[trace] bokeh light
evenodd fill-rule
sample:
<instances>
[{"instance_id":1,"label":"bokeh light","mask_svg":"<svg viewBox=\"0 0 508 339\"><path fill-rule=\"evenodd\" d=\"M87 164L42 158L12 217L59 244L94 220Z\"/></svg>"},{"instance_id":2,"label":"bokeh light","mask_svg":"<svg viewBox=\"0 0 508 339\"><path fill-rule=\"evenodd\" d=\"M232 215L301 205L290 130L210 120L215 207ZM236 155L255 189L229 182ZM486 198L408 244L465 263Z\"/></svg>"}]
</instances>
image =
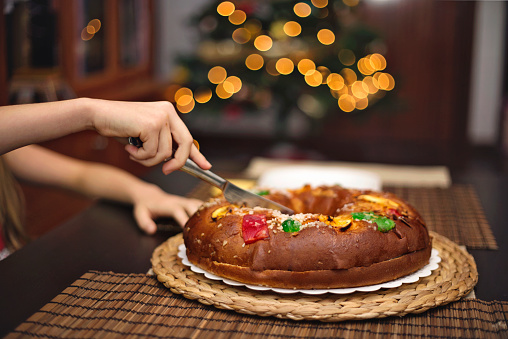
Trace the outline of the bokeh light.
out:
<instances>
[{"instance_id":1,"label":"bokeh light","mask_svg":"<svg viewBox=\"0 0 508 339\"><path fill-rule=\"evenodd\" d=\"M356 101L355 101L354 97L348 94L344 94L340 96L338 100L338 104L339 108L345 112L351 112L355 109L356 105Z\"/></svg>"},{"instance_id":2,"label":"bokeh light","mask_svg":"<svg viewBox=\"0 0 508 339\"><path fill-rule=\"evenodd\" d=\"M251 54L246 58L245 63L245 65L251 70L258 70L262 68L264 64L264 60L262 56L258 54Z\"/></svg>"},{"instance_id":3,"label":"bokeh light","mask_svg":"<svg viewBox=\"0 0 508 339\"><path fill-rule=\"evenodd\" d=\"M331 30L327 29L322 29L317 33L317 37L320 42L325 45L329 45L333 43L335 40L335 35Z\"/></svg>"},{"instance_id":4,"label":"bokeh light","mask_svg":"<svg viewBox=\"0 0 508 339\"><path fill-rule=\"evenodd\" d=\"M217 84L221 83L225 80L227 76L227 72L223 67L219 66L214 66L208 73L208 78L211 83Z\"/></svg>"},{"instance_id":5,"label":"bokeh light","mask_svg":"<svg viewBox=\"0 0 508 339\"><path fill-rule=\"evenodd\" d=\"M295 4L295 5L293 9L295 14L300 17L306 17L310 15L312 10L310 6L307 3L302 2Z\"/></svg>"},{"instance_id":6,"label":"bokeh light","mask_svg":"<svg viewBox=\"0 0 508 339\"><path fill-rule=\"evenodd\" d=\"M301 26L298 22L293 21L289 21L284 24L283 29L286 35L291 36L289 37L294 37L298 36L301 32L302 31Z\"/></svg>"},{"instance_id":7,"label":"bokeh light","mask_svg":"<svg viewBox=\"0 0 508 339\"><path fill-rule=\"evenodd\" d=\"M386 91L389 91L393 89L395 85L395 83L394 79L390 74L386 73L379 72L373 75L373 77L377 80L379 88Z\"/></svg>"},{"instance_id":8,"label":"bokeh light","mask_svg":"<svg viewBox=\"0 0 508 339\"><path fill-rule=\"evenodd\" d=\"M374 68L378 71L384 70L386 68L387 62L386 64L386 60L381 54L377 53L375 53L370 56L370 60Z\"/></svg>"},{"instance_id":9,"label":"bokeh light","mask_svg":"<svg viewBox=\"0 0 508 339\"><path fill-rule=\"evenodd\" d=\"M93 38L94 36L94 34L90 34L87 29L88 26L84 28L83 29L81 32L81 38L83 41L87 41Z\"/></svg>"},{"instance_id":10,"label":"bokeh light","mask_svg":"<svg viewBox=\"0 0 508 339\"><path fill-rule=\"evenodd\" d=\"M228 18L231 23L236 25L240 25L245 22L246 18L247 17L245 12L241 10L235 10Z\"/></svg>"},{"instance_id":11,"label":"bokeh light","mask_svg":"<svg viewBox=\"0 0 508 339\"><path fill-rule=\"evenodd\" d=\"M217 85L216 89L216 93L219 98L223 99L227 99L231 97L233 93L232 91L230 92L227 91L224 87L223 83L221 83Z\"/></svg>"},{"instance_id":12,"label":"bokeh light","mask_svg":"<svg viewBox=\"0 0 508 339\"><path fill-rule=\"evenodd\" d=\"M228 16L232 14L235 10L235 6L232 2L226 1L222 2L217 6L217 11L220 15L224 16Z\"/></svg>"},{"instance_id":13,"label":"bokeh light","mask_svg":"<svg viewBox=\"0 0 508 339\"><path fill-rule=\"evenodd\" d=\"M190 99L186 105L179 104L177 101L176 108L182 113L187 113L191 112L194 108L195 106L195 102L193 98L190 98Z\"/></svg>"},{"instance_id":14,"label":"bokeh light","mask_svg":"<svg viewBox=\"0 0 508 339\"><path fill-rule=\"evenodd\" d=\"M371 76L368 76L364 78L363 81L367 86L369 94L375 94L379 89L377 80L375 79Z\"/></svg>"},{"instance_id":15,"label":"bokeh light","mask_svg":"<svg viewBox=\"0 0 508 339\"><path fill-rule=\"evenodd\" d=\"M354 7L358 5L359 4L359 0L342 0L344 4L350 7Z\"/></svg>"},{"instance_id":16,"label":"bokeh light","mask_svg":"<svg viewBox=\"0 0 508 339\"><path fill-rule=\"evenodd\" d=\"M272 47L273 43L272 39L269 36L265 35L259 35L254 41L254 45L258 50L263 51L267 51Z\"/></svg>"},{"instance_id":17,"label":"bokeh light","mask_svg":"<svg viewBox=\"0 0 508 339\"><path fill-rule=\"evenodd\" d=\"M322 73L316 70L309 70L305 75L305 81L308 85L312 87L316 87L322 84L323 80Z\"/></svg>"},{"instance_id":18,"label":"bokeh light","mask_svg":"<svg viewBox=\"0 0 508 339\"><path fill-rule=\"evenodd\" d=\"M188 105L194 100L192 95L183 95L179 97L176 103L180 106L183 107Z\"/></svg>"},{"instance_id":19,"label":"bokeh light","mask_svg":"<svg viewBox=\"0 0 508 339\"><path fill-rule=\"evenodd\" d=\"M365 98L358 99L360 98L355 98L356 100L355 104L355 108L359 110L363 110L367 108L369 103L369 101L368 97L365 97Z\"/></svg>"},{"instance_id":20,"label":"bokeh light","mask_svg":"<svg viewBox=\"0 0 508 339\"><path fill-rule=\"evenodd\" d=\"M348 68L343 68L340 73L344 79L346 84L348 85L352 85L356 80L357 82L357 76L355 72L352 69Z\"/></svg>"},{"instance_id":21,"label":"bokeh light","mask_svg":"<svg viewBox=\"0 0 508 339\"><path fill-rule=\"evenodd\" d=\"M87 26L93 29L93 33L97 33L100 30L101 26L101 21L98 19L94 19L90 20Z\"/></svg>"},{"instance_id":22,"label":"bokeh light","mask_svg":"<svg viewBox=\"0 0 508 339\"><path fill-rule=\"evenodd\" d=\"M212 95L212 92L210 88L204 87L203 87L196 89L194 97L196 102L203 104L207 102L211 99Z\"/></svg>"},{"instance_id":23,"label":"bokeh light","mask_svg":"<svg viewBox=\"0 0 508 339\"><path fill-rule=\"evenodd\" d=\"M339 90L344 87L344 80L342 76L336 73L332 73L326 78L326 82L330 89L335 90Z\"/></svg>"},{"instance_id":24,"label":"bokeh light","mask_svg":"<svg viewBox=\"0 0 508 339\"><path fill-rule=\"evenodd\" d=\"M303 59L298 62L298 69L301 74L306 75L308 71L317 69L316 68L315 64L312 60L308 59Z\"/></svg>"},{"instance_id":25,"label":"bokeh light","mask_svg":"<svg viewBox=\"0 0 508 339\"><path fill-rule=\"evenodd\" d=\"M251 34L250 31L245 28L238 28L233 32L232 37L234 41L240 44L244 44L248 42L251 38Z\"/></svg>"},{"instance_id":26,"label":"bokeh light","mask_svg":"<svg viewBox=\"0 0 508 339\"><path fill-rule=\"evenodd\" d=\"M293 72L294 68L294 64L292 60L288 58L280 58L276 63L275 67L280 74L287 75Z\"/></svg>"},{"instance_id":27,"label":"bokeh light","mask_svg":"<svg viewBox=\"0 0 508 339\"><path fill-rule=\"evenodd\" d=\"M236 76L229 76L224 82L224 86L225 90L229 92L236 93L240 91L242 87L242 82L240 78Z\"/></svg>"},{"instance_id":28,"label":"bokeh light","mask_svg":"<svg viewBox=\"0 0 508 339\"><path fill-rule=\"evenodd\" d=\"M81 38L83 41L87 41L93 38L96 33L100 30L101 26L101 21L98 19L93 19L91 20L90 20L86 27L81 31Z\"/></svg>"},{"instance_id":29,"label":"bokeh light","mask_svg":"<svg viewBox=\"0 0 508 339\"><path fill-rule=\"evenodd\" d=\"M184 96L190 96L191 98L193 97L193 93L190 89L185 87L181 87L175 92L174 97L174 101L177 102ZM183 100L187 100L189 99L185 99ZM189 102L184 102L187 103Z\"/></svg>"},{"instance_id":30,"label":"bokeh light","mask_svg":"<svg viewBox=\"0 0 508 339\"><path fill-rule=\"evenodd\" d=\"M317 70L321 73L322 77L322 84L326 84L327 83L326 81L328 77L331 73L329 69L327 67L323 66L319 66L318 68L317 66Z\"/></svg>"},{"instance_id":31,"label":"bokeh light","mask_svg":"<svg viewBox=\"0 0 508 339\"><path fill-rule=\"evenodd\" d=\"M174 98L175 98L175 100L177 109L182 113L189 113L194 108L195 104L195 102L193 96L193 92L189 88L183 87L176 91Z\"/></svg>"},{"instance_id":32,"label":"bokeh light","mask_svg":"<svg viewBox=\"0 0 508 339\"><path fill-rule=\"evenodd\" d=\"M354 97L359 99L363 99L367 97L369 93L369 89L367 85L361 81L355 81L351 86L351 91Z\"/></svg>"},{"instance_id":33,"label":"bokeh light","mask_svg":"<svg viewBox=\"0 0 508 339\"><path fill-rule=\"evenodd\" d=\"M327 6L328 4L328 0L311 0L312 4L317 8L323 8Z\"/></svg>"},{"instance_id":34,"label":"bokeh light","mask_svg":"<svg viewBox=\"0 0 508 339\"><path fill-rule=\"evenodd\" d=\"M373 65L370 59L371 58L365 57L359 60L357 65L358 69L361 73L365 75L369 75L375 72L376 70Z\"/></svg>"},{"instance_id":35,"label":"bokeh light","mask_svg":"<svg viewBox=\"0 0 508 339\"><path fill-rule=\"evenodd\" d=\"M226 80L221 84L224 90L225 91L229 93L234 94L234 87L233 83L230 82Z\"/></svg>"}]
</instances>

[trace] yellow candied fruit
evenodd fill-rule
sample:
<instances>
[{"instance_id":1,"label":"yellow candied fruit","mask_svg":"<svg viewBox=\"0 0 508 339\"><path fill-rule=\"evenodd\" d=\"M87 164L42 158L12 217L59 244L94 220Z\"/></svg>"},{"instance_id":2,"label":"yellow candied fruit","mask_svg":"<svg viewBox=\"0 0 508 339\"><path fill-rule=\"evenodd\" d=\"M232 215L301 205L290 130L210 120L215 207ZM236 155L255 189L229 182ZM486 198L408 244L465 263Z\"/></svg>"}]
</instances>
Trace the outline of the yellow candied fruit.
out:
<instances>
[{"instance_id":1,"label":"yellow candied fruit","mask_svg":"<svg viewBox=\"0 0 508 339\"><path fill-rule=\"evenodd\" d=\"M399 207L399 204L392 200L382 197L375 196L371 195L362 195L358 196L358 199L363 200L382 205L395 208Z\"/></svg>"},{"instance_id":2,"label":"yellow candied fruit","mask_svg":"<svg viewBox=\"0 0 508 339\"><path fill-rule=\"evenodd\" d=\"M334 227L340 227L340 228L348 226L352 221L352 216L350 215L341 215L334 217L324 215L320 215L319 218L320 221Z\"/></svg>"},{"instance_id":3,"label":"yellow candied fruit","mask_svg":"<svg viewBox=\"0 0 508 339\"><path fill-rule=\"evenodd\" d=\"M230 213L233 206L234 205L228 205L220 207L213 211L211 216L214 221L216 221L224 217L229 211Z\"/></svg>"},{"instance_id":4,"label":"yellow candied fruit","mask_svg":"<svg viewBox=\"0 0 508 339\"><path fill-rule=\"evenodd\" d=\"M349 225L352 221L352 216L350 215L341 215L333 218L332 222L330 224L335 227L344 227Z\"/></svg>"},{"instance_id":5,"label":"yellow candied fruit","mask_svg":"<svg viewBox=\"0 0 508 339\"><path fill-rule=\"evenodd\" d=\"M330 217L325 215L319 215L319 221L323 222L324 223L329 224L330 220Z\"/></svg>"}]
</instances>

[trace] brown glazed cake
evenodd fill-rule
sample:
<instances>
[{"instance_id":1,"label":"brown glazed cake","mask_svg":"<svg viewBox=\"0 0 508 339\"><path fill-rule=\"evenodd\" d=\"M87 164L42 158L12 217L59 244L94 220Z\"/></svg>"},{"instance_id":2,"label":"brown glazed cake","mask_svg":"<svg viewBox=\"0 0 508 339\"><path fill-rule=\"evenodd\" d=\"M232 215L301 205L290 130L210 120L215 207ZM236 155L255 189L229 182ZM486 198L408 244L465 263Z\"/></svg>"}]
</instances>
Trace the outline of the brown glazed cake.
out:
<instances>
[{"instance_id":1,"label":"brown glazed cake","mask_svg":"<svg viewBox=\"0 0 508 339\"><path fill-rule=\"evenodd\" d=\"M183 233L187 256L191 263L216 275L244 283L282 288L313 289L345 288L377 284L395 279L416 271L428 263L431 252L431 240L424 222L416 210L407 203L391 193L344 189L339 186L322 186L313 188L308 185L296 190L266 190L257 192L294 210L295 215L285 215L279 211L260 208L253 209L229 204L223 197L214 198L203 204L187 223Z\"/></svg>"}]
</instances>

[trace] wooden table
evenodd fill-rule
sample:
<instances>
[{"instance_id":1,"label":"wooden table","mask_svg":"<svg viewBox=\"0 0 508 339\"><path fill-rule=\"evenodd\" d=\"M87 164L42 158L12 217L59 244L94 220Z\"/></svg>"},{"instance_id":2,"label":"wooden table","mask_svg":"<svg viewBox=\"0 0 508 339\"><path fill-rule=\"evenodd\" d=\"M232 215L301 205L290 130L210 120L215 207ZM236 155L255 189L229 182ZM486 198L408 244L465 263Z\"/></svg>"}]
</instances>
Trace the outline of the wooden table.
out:
<instances>
[{"instance_id":1,"label":"wooden table","mask_svg":"<svg viewBox=\"0 0 508 339\"><path fill-rule=\"evenodd\" d=\"M0 337L10 332L86 272L93 270L121 273L146 273L150 266L150 260L153 250L175 232L161 232L153 236L147 236L137 229L129 207L109 202L102 201L38 239L0 263ZM460 171L452 173L454 182L474 184L499 246L500 250L470 250L477 263L480 278L475 290L477 298L487 301L497 300L508 301L508 273L506 261L508 257L508 223L506 215L508 196L508 177L501 175L479 175L475 172ZM145 180L156 183L169 192L185 196L199 181L179 171L165 178L158 169L154 169Z\"/></svg>"}]
</instances>

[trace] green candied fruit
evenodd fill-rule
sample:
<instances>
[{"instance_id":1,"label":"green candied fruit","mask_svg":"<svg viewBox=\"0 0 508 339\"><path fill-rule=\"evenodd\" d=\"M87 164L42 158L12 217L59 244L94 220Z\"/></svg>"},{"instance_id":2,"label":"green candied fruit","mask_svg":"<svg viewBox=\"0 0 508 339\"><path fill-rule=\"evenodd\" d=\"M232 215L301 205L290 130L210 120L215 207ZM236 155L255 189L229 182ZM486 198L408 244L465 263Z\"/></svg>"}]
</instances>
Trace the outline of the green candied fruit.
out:
<instances>
[{"instance_id":1,"label":"green candied fruit","mask_svg":"<svg viewBox=\"0 0 508 339\"><path fill-rule=\"evenodd\" d=\"M262 196L270 194L269 190L260 190L262 191L258 191L257 194L258 195Z\"/></svg>"},{"instance_id":2,"label":"green candied fruit","mask_svg":"<svg viewBox=\"0 0 508 339\"><path fill-rule=\"evenodd\" d=\"M396 223L392 220L388 218L377 215L372 212L355 212L351 214L354 220L370 220L374 221L377 225L378 227L378 231L383 232L387 232L394 228Z\"/></svg>"},{"instance_id":3,"label":"green candied fruit","mask_svg":"<svg viewBox=\"0 0 508 339\"><path fill-rule=\"evenodd\" d=\"M300 230L301 224L300 222L290 218L281 223L283 224L282 225L284 232L297 232Z\"/></svg>"},{"instance_id":4,"label":"green candied fruit","mask_svg":"<svg viewBox=\"0 0 508 339\"><path fill-rule=\"evenodd\" d=\"M371 220L376 218L377 217L374 213L370 212L355 212L351 214L354 220Z\"/></svg>"},{"instance_id":5,"label":"green candied fruit","mask_svg":"<svg viewBox=\"0 0 508 339\"><path fill-rule=\"evenodd\" d=\"M378 227L378 230L381 232L387 232L394 228L395 226L395 222L392 220L388 218L384 217L379 217L374 220Z\"/></svg>"}]
</instances>

